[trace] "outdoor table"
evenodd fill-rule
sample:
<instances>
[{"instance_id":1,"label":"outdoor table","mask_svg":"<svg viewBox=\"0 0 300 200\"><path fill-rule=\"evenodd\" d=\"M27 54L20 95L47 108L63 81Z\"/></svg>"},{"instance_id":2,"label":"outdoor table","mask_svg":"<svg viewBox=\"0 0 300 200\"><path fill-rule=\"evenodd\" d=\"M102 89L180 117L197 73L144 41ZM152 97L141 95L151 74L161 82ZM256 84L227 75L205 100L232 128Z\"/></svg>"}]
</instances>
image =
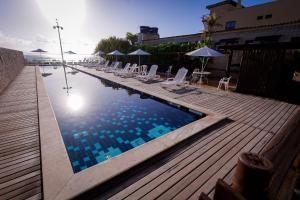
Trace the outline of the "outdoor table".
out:
<instances>
[{"instance_id":1,"label":"outdoor table","mask_svg":"<svg viewBox=\"0 0 300 200\"><path fill-rule=\"evenodd\" d=\"M201 71L203 72L200 71L198 72L193 72L193 74L198 75L200 75L200 79L199 79L198 83L202 84L203 83L203 79L204 77L207 81L208 80L206 76L210 75L212 73L207 71Z\"/></svg>"}]
</instances>

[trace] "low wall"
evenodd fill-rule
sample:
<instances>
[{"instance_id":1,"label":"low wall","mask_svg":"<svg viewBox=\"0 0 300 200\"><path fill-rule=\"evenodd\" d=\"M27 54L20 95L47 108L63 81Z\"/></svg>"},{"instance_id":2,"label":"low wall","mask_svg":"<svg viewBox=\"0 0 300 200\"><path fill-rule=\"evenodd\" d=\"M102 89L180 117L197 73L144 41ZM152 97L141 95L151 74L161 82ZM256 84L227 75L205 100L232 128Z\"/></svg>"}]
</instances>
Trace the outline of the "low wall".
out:
<instances>
[{"instance_id":1,"label":"low wall","mask_svg":"<svg viewBox=\"0 0 300 200\"><path fill-rule=\"evenodd\" d=\"M23 52L9 49L1 48L0 49L0 94L18 74L23 68L25 64L24 55L23 57Z\"/></svg>"}]
</instances>

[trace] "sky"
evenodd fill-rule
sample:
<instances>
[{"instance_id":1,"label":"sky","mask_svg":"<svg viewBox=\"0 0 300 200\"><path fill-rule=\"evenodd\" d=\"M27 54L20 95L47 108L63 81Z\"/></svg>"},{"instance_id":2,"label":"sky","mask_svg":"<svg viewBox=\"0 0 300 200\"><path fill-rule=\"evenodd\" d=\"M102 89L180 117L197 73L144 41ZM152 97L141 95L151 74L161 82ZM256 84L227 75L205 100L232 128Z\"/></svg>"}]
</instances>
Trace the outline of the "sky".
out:
<instances>
[{"instance_id":1,"label":"sky","mask_svg":"<svg viewBox=\"0 0 300 200\"><path fill-rule=\"evenodd\" d=\"M59 47L57 30L52 29L55 24L55 18L58 18L60 25L64 28L61 33L64 52L71 50L79 54L90 54L93 52L97 42L110 36L125 37L126 32L138 33L140 25L154 26L159 28L160 37L165 37L186 34L191 34L200 32L203 28L201 17L208 13L206 5L214 4L222 0L0 0L0 47L2 47L24 51L25 53L37 48L41 48L53 54L58 54L60 50ZM249 6L269 2L272 0L244 0L242 5Z\"/></svg>"}]
</instances>

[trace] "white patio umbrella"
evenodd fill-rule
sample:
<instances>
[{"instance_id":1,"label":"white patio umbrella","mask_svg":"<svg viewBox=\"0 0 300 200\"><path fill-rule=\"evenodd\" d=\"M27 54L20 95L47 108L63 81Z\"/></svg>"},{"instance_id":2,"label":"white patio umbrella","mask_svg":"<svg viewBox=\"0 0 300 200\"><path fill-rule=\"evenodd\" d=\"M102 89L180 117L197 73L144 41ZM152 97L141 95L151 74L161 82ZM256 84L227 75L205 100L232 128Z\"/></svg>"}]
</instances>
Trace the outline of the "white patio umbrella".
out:
<instances>
[{"instance_id":1,"label":"white patio umbrella","mask_svg":"<svg viewBox=\"0 0 300 200\"><path fill-rule=\"evenodd\" d=\"M116 57L116 62L117 60L117 56L123 56L124 54L117 50L114 51L109 53L106 55L111 55Z\"/></svg>"},{"instance_id":2,"label":"white patio umbrella","mask_svg":"<svg viewBox=\"0 0 300 200\"><path fill-rule=\"evenodd\" d=\"M190 52L186 53L186 55L194 57L200 57L202 58L202 62L200 78L200 83L202 83L202 74L207 64L210 57L218 57L223 56L225 55L221 53L206 46L203 47Z\"/></svg>"},{"instance_id":3,"label":"white patio umbrella","mask_svg":"<svg viewBox=\"0 0 300 200\"><path fill-rule=\"evenodd\" d=\"M147 56L151 55L151 54L140 49L137 50L128 54L129 55L134 55L139 56L139 67L140 65L140 56Z\"/></svg>"}]
</instances>

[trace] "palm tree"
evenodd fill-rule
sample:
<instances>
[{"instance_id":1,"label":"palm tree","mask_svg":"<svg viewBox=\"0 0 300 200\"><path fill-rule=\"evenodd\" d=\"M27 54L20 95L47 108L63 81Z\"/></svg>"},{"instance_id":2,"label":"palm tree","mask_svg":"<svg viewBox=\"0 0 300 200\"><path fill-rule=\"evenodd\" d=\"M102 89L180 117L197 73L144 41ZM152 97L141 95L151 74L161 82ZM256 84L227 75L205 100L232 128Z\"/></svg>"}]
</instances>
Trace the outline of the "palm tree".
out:
<instances>
[{"instance_id":1,"label":"palm tree","mask_svg":"<svg viewBox=\"0 0 300 200\"><path fill-rule=\"evenodd\" d=\"M137 35L130 32L127 32L126 34L126 38L132 46L133 45L134 45L135 42L137 42L138 36Z\"/></svg>"},{"instance_id":2,"label":"palm tree","mask_svg":"<svg viewBox=\"0 0 300 200\"><path fill-rule=\"evenodd\" d=\"M215 27L221 26L218 22L219 17L214 12L208 15L206 15L202 17L202 21L204 25L205 28L204 33L204 39L208 42L210 43L211 41L211 35L214 30Z\"/></svg>"}]
</instances>

